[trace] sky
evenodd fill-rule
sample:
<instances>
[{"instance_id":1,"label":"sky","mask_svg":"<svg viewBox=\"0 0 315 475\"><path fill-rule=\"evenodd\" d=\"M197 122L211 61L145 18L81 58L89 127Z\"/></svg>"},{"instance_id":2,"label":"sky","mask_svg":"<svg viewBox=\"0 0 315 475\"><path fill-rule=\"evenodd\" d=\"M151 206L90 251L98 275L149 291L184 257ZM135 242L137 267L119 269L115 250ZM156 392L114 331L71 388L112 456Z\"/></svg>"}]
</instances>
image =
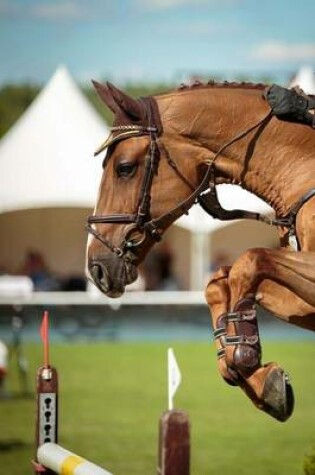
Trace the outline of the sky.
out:
<instances>
[{"instance_id":1,"label":"sky","mask_svg":"<svg viewBox=\"0 0 315 475\"><path fill-rule=\"evenodd\" d=\"M183 78L200 75L230 80L246 76L251 79L271 76L280 80L291 75L303 65L311 65L315 71L315 0L285 0L0 0L0 86L9 82L31 82L43 84L49 79L60 64L65 65L78 82L85 84L92 78L99 80L109 80L121 85L129 81L153 82L164 81L181 82Z\"/></svg>"}]
</instances>

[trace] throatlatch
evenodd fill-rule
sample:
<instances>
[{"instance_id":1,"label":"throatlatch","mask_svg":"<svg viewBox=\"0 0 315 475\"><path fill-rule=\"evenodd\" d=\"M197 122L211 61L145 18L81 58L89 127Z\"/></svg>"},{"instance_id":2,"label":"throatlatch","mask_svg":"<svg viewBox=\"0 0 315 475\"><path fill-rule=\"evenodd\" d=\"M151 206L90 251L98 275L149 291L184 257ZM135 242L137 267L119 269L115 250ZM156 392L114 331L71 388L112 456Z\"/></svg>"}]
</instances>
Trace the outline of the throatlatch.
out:
<instances>
[{"instance_id":1,"label":"throatlatch","mask_svg":"<svg viewBox=\"0 0 315 475\"><path fill-rule=\"evenodd\" d=\"M225 358L231 381L226 381L231 384L237 384L240 375L246 377L253 373L260 365L261 361L261 350L255 304L254 299L245 298L238 302L232 312L222 314L217 320L214 332L214 338L220 341L221 347L218 351L218 358Z\"/></svg>"}]
</instances>

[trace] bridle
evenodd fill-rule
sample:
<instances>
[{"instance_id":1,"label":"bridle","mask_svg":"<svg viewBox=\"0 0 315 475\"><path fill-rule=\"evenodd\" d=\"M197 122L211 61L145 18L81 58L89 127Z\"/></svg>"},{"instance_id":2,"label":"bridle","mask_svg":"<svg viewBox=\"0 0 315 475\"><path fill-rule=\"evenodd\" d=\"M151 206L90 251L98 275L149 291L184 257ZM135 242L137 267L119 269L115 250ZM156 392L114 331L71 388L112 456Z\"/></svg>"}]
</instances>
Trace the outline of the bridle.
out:
<instances>
[{"instance_id":1,"label":"bridle","mask_svg":"<svg viewBox=\"0 0 315 475\"><path fill-rule=\"evenodd\" d=\"M184 176L170 156L163 143L159 139L161 132L161 127L153 121L156 105L153 97L142 98L147 112L147 125L138 125L132 124L115 126L110 129L114 136L113 143L132 136L149 136L149 152L145 159L145 170L136 213L130 214L93 215L88 217L86 229L92 235L113 253L126 261L130 261L134 251L142 245L148 237L155 241L160 241L164 229L182 215L188 212L192 205L199 202L206 212L212 215L216 204L222 210L218 202L215 188L214 175L214 163L217 158L225 149L263 124L268 122L271 117L270 112L257 123L247 129L222 146L208 164L206 171L199 185L196 187ZM151 191L154 177L157 173L160 160L161 151L163 151L168 163L191 190L191 194L171 210L156 218L151 218ZM129 224L126 234L120 245L116 246L93 227L94 224ZM234 210L233 218L226 217L223 219L238 219L243 218L258 219L273 224L270 219L257 213L240 210ZM142 236L138 241L131 238L135 231L140 232ZM104 150L108 145L108 140L99 151ZM223 210L229 215L230 211Z\"/></svg>"},{"instance_id":2,"label":"bridle","mask_svg":"<svg viewBox=\"0 0 315 475\"><path fill-rule=\"evenodd\" d=\"M158 227L154 225L154 220L149 220L151 203L151 189L154 176L158 169L160 154L157 144L157 137L158 129L154 126L148 126L124 125L110 128L111 132L117 132L123 134L122 141L126 133L131 132L130 137L137 133L140 136L148 135L150 140L149 149L149 153L146 157L145 162L145 166L144 177L141 188L138 208L136 213L132 214L93 215L88 217L88 221L87 230L97 239L109 249L120 257L124 257L127 251L133 250L144 242L147 232L154 240L159 241L161 237L158 231ZM110 241L105 238L90 225L99 223L104 224L108 223L117 224L131 224L123 241L119 247L114 246ZM139 230L144 236L140 241L135 242L129 238L135 230Z\"/></svg>"}]
</instances>

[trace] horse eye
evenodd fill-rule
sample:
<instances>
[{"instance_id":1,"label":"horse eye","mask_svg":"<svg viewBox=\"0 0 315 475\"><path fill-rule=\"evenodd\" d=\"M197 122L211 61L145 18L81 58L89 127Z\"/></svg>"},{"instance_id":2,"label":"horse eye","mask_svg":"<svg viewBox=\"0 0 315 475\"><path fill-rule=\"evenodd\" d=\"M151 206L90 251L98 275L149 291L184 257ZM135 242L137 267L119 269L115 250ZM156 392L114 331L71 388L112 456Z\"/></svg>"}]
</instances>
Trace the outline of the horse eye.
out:
<instances>
[{"instance_id":1,"label":"horse eye","mask_svg":"<svg viewBox=\"0 0 315 475\"><path fill-rule=\"evenodd\" d=\"M136 163L124 162L126 163L121 163L117 165L116 170L116 172L118 176L123 178L132 176L135 174L137 167L137 163Z\"/></svg>"}]
</instances>

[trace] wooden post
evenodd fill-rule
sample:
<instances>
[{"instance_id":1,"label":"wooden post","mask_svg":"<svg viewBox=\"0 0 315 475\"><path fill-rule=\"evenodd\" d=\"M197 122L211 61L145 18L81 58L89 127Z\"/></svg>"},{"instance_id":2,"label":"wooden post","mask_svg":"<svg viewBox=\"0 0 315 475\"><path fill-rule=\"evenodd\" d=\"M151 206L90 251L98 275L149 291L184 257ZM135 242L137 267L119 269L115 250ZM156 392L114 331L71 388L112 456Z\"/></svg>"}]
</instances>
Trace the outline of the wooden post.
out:
<instances>
[{"instance_id":1,"label":"wooden post","mask_svg":"<svg viewBox=\"0 0 315 475\"><path fill-rule=\"evenodd\" d=\"M36 457L38 447L45 443L51 442L54 443L58 443L58 374L56 369L52 367L42 367L38 369L37 376L37 407L36 430ZM33 464L34 465L36 474L43 472L47 475L53 474L54 472L44 469L36 460Z\"/></svg>"},{"instance_id":2,"label":"wooden post","mask_svg":"<svg viewBox=\"0 0 315 475\"><path fill-rule=\"evenodd\" d=\"M188 416L184 411L178 410L170 410L163 413L160 418L159 433L159 443L158 466L157 475L190 475L190 426Z\"/></svg>"}]
</instances>

